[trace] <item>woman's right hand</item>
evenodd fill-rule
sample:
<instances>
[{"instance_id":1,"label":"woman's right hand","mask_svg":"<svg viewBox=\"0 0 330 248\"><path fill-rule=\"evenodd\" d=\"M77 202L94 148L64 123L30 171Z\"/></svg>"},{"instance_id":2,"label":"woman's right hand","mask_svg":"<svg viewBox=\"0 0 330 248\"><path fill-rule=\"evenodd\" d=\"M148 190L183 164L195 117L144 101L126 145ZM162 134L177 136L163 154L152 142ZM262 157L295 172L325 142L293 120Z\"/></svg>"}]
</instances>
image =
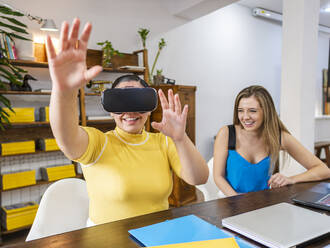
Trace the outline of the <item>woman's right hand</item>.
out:
<instances>
[{"instance_id":1,"label":"woman's right hand","mask_svg":"<svg viewBox=\"0 0 330 248\"><path fill-rule=\"evenodd\" d=\"M77 90L82 87L103 70L101 66L95 66L87 70L86 61L87 46L92 27L90 23L86 23L86 24L79 40L78 37L80 20L76 18L73 22L71 31L69 35L69 25L67 22L63 22L61 30L60 41L60 49L57 55L52 42L50 36L47 36L46 47L50 73L53 85L53 90L66 91L72 91Z\"/></svg>"}]
</instances>

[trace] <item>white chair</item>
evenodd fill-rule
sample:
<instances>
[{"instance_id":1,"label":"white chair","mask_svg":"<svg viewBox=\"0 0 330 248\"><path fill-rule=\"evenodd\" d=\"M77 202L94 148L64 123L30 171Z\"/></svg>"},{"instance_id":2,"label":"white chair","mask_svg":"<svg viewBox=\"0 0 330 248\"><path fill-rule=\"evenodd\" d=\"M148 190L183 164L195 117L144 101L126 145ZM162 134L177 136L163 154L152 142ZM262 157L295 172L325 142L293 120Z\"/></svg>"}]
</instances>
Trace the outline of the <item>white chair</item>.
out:
<instances>
[{"instance_id":1,"label":"white chair","mask_svg":"<svg viewBox=\"0 0 330 248\"><path fill-rule=\"evenodd\" d=\"M222 198L226 197L219 189L215 183L214 181L213 174L213 156L208 162L209 173L209 177L207 182L205 183L207 184L199 185L195 186L203 193L205 201L213 200L215 199Z\"/></svg>"},{"instance_id":2,"label":"white chair","mask_svg":"<svg viewBox=\"0 0 330 248\"><path fill-rule=\"evenodd\" d=\"M80 229L86 227L86 223L89 215L89 200L86 187L86 183L83 179L70 178L68 179L63 179L56 182L49 186L42 197L35 219L28 235L26 241L32 240L74 230Z\"/></svg>"}]
</instances>

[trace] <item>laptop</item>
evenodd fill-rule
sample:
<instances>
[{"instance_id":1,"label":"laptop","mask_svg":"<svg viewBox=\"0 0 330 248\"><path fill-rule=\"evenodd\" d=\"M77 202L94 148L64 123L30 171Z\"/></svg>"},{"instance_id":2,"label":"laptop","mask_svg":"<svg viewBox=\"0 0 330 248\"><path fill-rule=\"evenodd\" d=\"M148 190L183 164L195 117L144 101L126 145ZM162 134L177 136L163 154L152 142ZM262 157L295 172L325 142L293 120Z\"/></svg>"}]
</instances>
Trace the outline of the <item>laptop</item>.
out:
<instances>
[{"instance_id":1,"label":"laptop","mask_svg":"<svg viewBox=\"0 0 330 248\"><path fill-rule=\"evenodd\" d=\"M292 198L292 201L296 203L305 205L322 209L330 211L330 183L324 182L323 182L316 185L310 189L306 191L302 192L298 194Z\"/></svg>"},{"instance_id":2,"label":"laptop","mask_svg":"<svg viewBox=\"0 0 330 248\"><path fill-rule=\"evenodd\" d=\"M223 226L269 247L276 248L287 248L296 246L310 240L330 233L330 216L288 203L281 203L274 205L259 209L223 219L222 222Z\"/></svg>"}]
</instances>

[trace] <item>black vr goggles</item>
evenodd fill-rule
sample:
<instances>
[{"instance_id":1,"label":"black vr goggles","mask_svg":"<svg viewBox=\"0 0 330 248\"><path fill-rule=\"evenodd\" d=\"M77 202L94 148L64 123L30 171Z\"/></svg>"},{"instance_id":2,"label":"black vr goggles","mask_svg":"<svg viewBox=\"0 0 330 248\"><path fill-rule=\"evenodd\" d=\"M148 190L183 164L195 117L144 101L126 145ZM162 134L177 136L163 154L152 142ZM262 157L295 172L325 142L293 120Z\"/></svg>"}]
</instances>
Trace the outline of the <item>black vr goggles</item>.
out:
<instances>
[{"instance_id":1,"label":"black vr goggles","mask_svg":"<svg viewBox=\"0 0 330 248\"><path fill-rule=\"evenodd\" d=\"M154 88L146 87L148 88L118 88L108 89L102 92L101 101L104 109L109 112L120 114L124 112L138 112L142 113L146 112L150 112L156 109L158 103L158 99L157 92Z\"/></svg>"}]
</instances>

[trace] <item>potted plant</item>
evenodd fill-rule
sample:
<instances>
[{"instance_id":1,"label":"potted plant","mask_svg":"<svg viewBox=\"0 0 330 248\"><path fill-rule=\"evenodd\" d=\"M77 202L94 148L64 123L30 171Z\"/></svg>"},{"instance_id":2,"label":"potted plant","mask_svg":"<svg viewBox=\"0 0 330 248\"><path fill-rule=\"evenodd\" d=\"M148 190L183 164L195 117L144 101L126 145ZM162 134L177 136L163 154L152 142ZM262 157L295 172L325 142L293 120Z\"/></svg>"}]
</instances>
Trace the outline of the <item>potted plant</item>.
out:
<instances>
[{"instance_id":1,"label":"potted plant","mask_svg":"<svg viewBox=\"0 0 330 248\"><path fill-rule=\"evenodd\" d=\"M161 39L158 44L158 50L153 64L152 67L150 75L150 78L152 78L155 67L156 64L160 54L161 50L166 46L166 42L165 42L164 38L161 38Z\"/></svg>"},{"instance_id":2,"label":"potted plant","mask_svg":"<svg viewBox=\"0 0 330 248\"><path fill-rule=\"evenodd\" d=\"M113 65L112 61L111 60L113 56L118 55L122 56L122 55L119 51L114 49L111 42L107 40L103 42L99 42L96 44L102 46L102 53L103 51L102 58L102 66L105 67L112 67Z\"/></svg>"},{"instance_id":3,"label":"potted plant","mask_svg":"<svg viewBox=\"0 0 330 248\"><path fill-rule=\"evenodd\" d=\"M161 68L160 70L156 70L156 75L153 76L153 81L154 85L159 85L163 83L164 83L165 78L162 74L163 70Z\"/></svg>"},{"instance_id":4,"label":"potted plant","mask_svg":"<svg viewBox=\"0 0 330 248\"><path fill-rule=\"evenodd\" d=\"M5 35L14 43L13 38L30 41L31 40L21 35L29 34L26 30L27 26L16 19L16 17L24 16L24 14L13 10L7 7L0 5L0 19L1 17L0 26L0 31L1 35ZM0 90L5 90L8 82L15 85L22 85L23 76L22 73L26 73L26 71L22 69L11 64L10 60L5 49L2 46L0 49L1 56L0 57L0 75L2 79L0 79ZM4 96L5 95L0 94L0 129L3 130L5 129L5 124L11 124L8 118L9 114L4 108L8 108L11 112L15 111L12 109L10 100ZM4 83L3 79L8 81Z\"/></svg>"}]
</instances>

